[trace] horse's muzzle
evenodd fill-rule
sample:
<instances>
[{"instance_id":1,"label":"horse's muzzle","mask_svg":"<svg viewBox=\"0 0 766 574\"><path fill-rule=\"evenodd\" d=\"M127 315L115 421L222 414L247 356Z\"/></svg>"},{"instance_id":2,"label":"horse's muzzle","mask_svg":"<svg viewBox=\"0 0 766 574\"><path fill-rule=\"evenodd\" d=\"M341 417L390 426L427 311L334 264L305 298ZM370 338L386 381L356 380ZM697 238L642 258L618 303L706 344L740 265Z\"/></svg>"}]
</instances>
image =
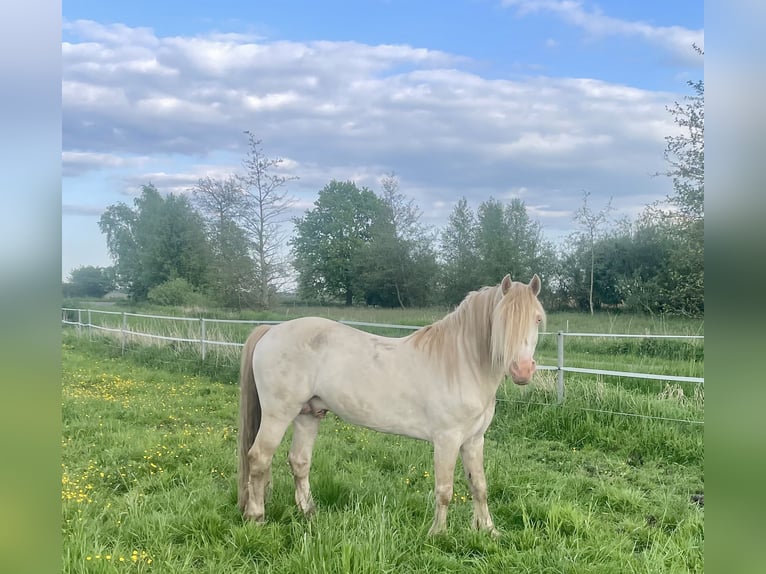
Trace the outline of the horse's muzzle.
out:
<instances>
[{"instance_id":1,"label":"horse's muzzle","mask_svg":"<svg viewBox=\"0 0 766 574\"><path fill-rule=\"evenodd\" d=\"M511 364L510 375L514 383L518 385L525 385L529 383L536 369L536 362L532 358L519 361L515 361Z\"/></svg>"}]
</instances>

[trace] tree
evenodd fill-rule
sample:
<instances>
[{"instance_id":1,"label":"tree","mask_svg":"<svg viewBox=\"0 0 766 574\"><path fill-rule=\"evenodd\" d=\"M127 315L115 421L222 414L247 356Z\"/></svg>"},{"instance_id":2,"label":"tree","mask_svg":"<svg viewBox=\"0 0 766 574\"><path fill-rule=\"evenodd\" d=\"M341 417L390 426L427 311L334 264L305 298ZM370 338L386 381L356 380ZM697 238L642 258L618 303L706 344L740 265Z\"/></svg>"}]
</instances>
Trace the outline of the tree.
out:
<instances>
[{"instance_id":1,"label":"tree","mask_svg":"<svg viewBox=\"0 0 766 574\"><path fill-rule=\"evenodd\" d=\"M512 278L522 281L529 281L535 273L542 277L542 287L540 297L545 298L550 296L556 269L556 256L553 244L545 239L541 223L531 219L524 201L519 198L513 198L505 208L504 217L508 231L510 242L515 259L508 263L507 273L510 273Z\"/></svg>"},{"instance_id":2,"label":"tree","mask_svg":"<svg viewBox=\"0 0 766 574\"><path fill-rule=\"evenodd\" d=\"M444 299L447 304L452 305L459 303L467 293L481 286L481 279L476 272L479 261L476 233L476 218L465 197L461 197L455 206L449 217L448 222L441 234L442 286Z\"/></svg>"},{"instance_id":3,"label":"tree","mask_svg":"<svg viewBox=\"0 0 766 574\"><path fill-rule=\"evenodd\" d=\"M672 265L671 246L668 235L656 221L644 215L632 222L624 220L620 222L614 233L609 236L611 249L606 256L605 266L614 272L611 284L615 286L618 300L630 311L653 313L667 311L667 299L663 297L660 282L669 265Z\"/></svg>"},{"instance_id":4,"label":"tree","mask_svg":"<svg viewBox=\"0 0 766 574\"><path fill-rule=\"evenodd\" d=\"M400 192L398 178L391 172L382 178L382 192L380 198L384 208L373 230L372 239L365 247L361 277L367 303L389 307L398 306L427 305L431 299L432 278L437 271L436 259L432 246L432 239L425 227L420 224L421 213L413 199L409 199Z\"/></svg>"},{"instance_id":5,"label":"tree","mask_svg":"<svg viewBox=\"0 0 766 574\"><path fill-rule=\"evenodd\" d=\"M272 290L276 290L284 282L287 272L284 254L279 251L285 240L285 233L279 225L284 223L286 212L293 202L285 188L287 182L299 179L295 176L284 176L273 173L284 161L279 158L275 159L269 158L264 154L261 143L250 131L245 131L248 137L249 148L243 163L245 174L239 178L245 189L245 204L242 213L243 226L249 233L253 246L254 258L257 268L257 277L260 307L269 307Z\"/></svg>"},{"instance_id":6,"label":"tree","mask_svg":"<svg viewBox=\"0 0 766 574\"><path fill-rule=\"evenodd\" d=\"M115 288L114 276L113 269L94 266L81 266L72 270L69 275L68 281L65 285L65 295L73 297L91 297L100 298Z\"/></svg>"},{"instance_id":7,"label":"tree","mask_svg":"<svg viewBox=\"0 0 766 574\"><path fill-rule=\"evenodd\" d=\"M687 82L693 91L692 95L686 96L684 105L677 102L669 110L675 122L683 130L680 134L667 137L664 156L670 167L664 174L672 179L674 192L668 198L673 209L662 214L674 245L672 257L674 262L661 282L664 294L674 312L696 316L704 313L704 80ZM700 56L704 56L704 52L695 45L694 49Z\"/></svg>"},{"instance_id":8,"label":"tree","mask_svg":"<svg viewBox=\"0 0 766 574\"><path fill-rule=\"evenodd\" d=\"M138 240L135 235L135 229L137 217L137 213L124 203L120 203L108 206L100 218L98 224L102 233L106 235L107 248L115 264L114 269L116 279L131 294L132 285L139 283L140 268Z\"/></svg>"},{"instance_id":9,"label":"tree","mask_svg":"<svg viewBox=\"0 0 766 574\"><path fill-rule=\"evenodd\" d=\"M186 279L195 289L204 286L209 262L209 251L202 218L192 207L186 197L172 194L163 198L152 184L143 185L141 195L135 199L133 209L122 203L108 206L99 221L99 227L106 236L110 254L114 260L118 278L126 284L129 292L134 299L145 299L150 288L171 279L180 278Z\"/></svg>"},{"instance_id":10,"label":"tree","mask_svg":"<svg viewBox=\"0 0 766 574\"><path fill-rule=\"evenodd\" d=\"M546 280L552 273L552 264L555 258L552 245L544 240L541 223L531 220L525 204L520 198L513 198L506 206L496 199L491 198L479 205L477 227L477 247L480 260L479 269L482 284L495 284L508 272L513 279L528 281L536 272ZM546 292L551 288L546 281Z\"/></svg>"},{"instance_id":11,"label":"tree","mask_svg":"<svg viewBox=\"0 0 766 574\"><path fill-rule=\"evenodd\" d=\"M486 285L499 283L503 276L508 273L513 262L519 259L511 240L509 229L505 218L504 205L499 201L491 197L480 204L477 213L476 245L480 261L478 272L481 285Z\"/></svg>"},{"instance_id":12,"label":"tree","mask_svg":"<svg viewBox=\"0 0 766 574\"><path fill-rule=\"evenodd\" d=\"M210 262L208 282L210 294L223 306L241 308L245 305L257 303L257 297L253 297L257 283L257 271L250 255L251 245L246 232L239 224L240 219L245 208L245 195L238 179L233 176L221 181L207 177L200 179L193 189L193 202L205 220L212 257Z\"/></svg>"},{"instance_id":13,"label":"tree","mask_svg":"<svg viewBox=\"0 0 766 574\"><path fill-rule=\"evenodd\" d=\"M688 81L687 85L692 88L693 94L685 96L685 105L677 102L667 110L673 115L675 123L682 128L682 132L676 135L666 137L666 148L663 154L670 167L664 174L672 179L674 192L669 198L671 204L675 206L680 216L691 223L704 220L704 80ZM705 53L694 44L695 51L702 57Z\"/></svg>"},{"instance_id":14,"label":"tree","mask_svg":"<svg viewBox=\"0 0 766 574\"><path fill-rule=\"evenodd\" d=\"M370 189L357 187L352 181L340 182L332 179L319 193L313 209L308 210L303 217L294 219L295 233L290 243L292 247L295 260L294 265L298 273L299 294L305 299L343 299L346 305L352 305L355 298L361 295L360 272L364 267L364 248L372 242L375 227L384 225L386 206Z\"/></svg>"},{"instance_id":15,"label":"tree","mask_svg":"<svg viewBox=\"0 0 766 574\"><path fill-rule=\"evenodd\" d=\"M586 191L583 195L583 204L577 211L574 217L575 221L581 226L578 235L579 240L585 243L590 255L589 276L589 295L588 300L591 316L594 312L593 296L594 286L594 275L596 251L595 247L597 238L601 232L604 224L606 223L608 214L611 210L611 197L604 208L597 212L593 211L587 203L591 193Z\"/></svg>"}]
</instances>

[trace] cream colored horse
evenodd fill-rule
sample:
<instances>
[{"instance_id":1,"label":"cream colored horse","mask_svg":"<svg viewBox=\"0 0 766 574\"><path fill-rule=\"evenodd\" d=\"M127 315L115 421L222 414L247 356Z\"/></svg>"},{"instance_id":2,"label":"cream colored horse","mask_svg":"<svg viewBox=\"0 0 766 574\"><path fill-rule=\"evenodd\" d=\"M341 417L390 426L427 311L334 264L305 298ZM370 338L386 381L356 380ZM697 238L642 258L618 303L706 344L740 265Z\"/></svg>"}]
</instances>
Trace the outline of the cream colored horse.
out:
<instances>
[{"instance_id":1,"label":"cream colored horse","mask_svg":"<svg viewBox=\"0 0 766 574\"><path fill-rule=\"evenodd\" d=\"M484 434L493 418L497 388L508 374L516 384L527 384L535 371L534 352L545 313L537 298L541 281L536 274L528 284L513 282L507 274L499 285L469 293L461 304L443 319L404 338L389 338L366 333L330 320L313 317L296 319L272 326L259 326L249 337L243 349L240 384L239 461L238 504L246 520L265 521L265 495L269 480L272 457L291 421L295 427L288 459L294 476L296 505L308 516L315 510L309 484L309 471L313 448L321 418L329 410L351 424L430 441L434 444L435 516L429 534L445 531L447 510L453 491L453 473L459 452L473 499L473 527L496 533L487 505L487 491L483 460Z\"/></svg>"}]
</instances>

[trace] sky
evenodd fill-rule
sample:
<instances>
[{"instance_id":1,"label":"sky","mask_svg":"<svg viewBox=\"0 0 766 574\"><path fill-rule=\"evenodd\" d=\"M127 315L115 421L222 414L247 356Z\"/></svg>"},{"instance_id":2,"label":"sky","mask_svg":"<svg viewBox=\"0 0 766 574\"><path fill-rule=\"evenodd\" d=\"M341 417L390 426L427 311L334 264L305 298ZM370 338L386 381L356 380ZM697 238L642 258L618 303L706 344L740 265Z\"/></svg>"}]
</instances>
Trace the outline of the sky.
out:
<instances>
[{"instance_id":1,"label":"sky","mask_svg":"<svg viewBox=\"0 0 766 574\"><path fill-rule=\"evenodd\" d=\"M611 201L611 218L636 217L646 206L673 193L670 179L651 175L665 169L665 137L679 132L667 107L692 92L686 82L704 78L703 58L694 52L692 43L704 48L703 2L686 0L637 2L557 0L271 0L201 3L172 0L91 2L68 0L63 3L62 58L62 278L81 265L113 265L97 221L107 206L121 202L131 205L145 183L153 183L161 193L187 193L201 177L223 178L241 172L249 130L260 139L266 156L283 159L278 173L295 178L286 188L294 201L290 216L298 216L313 205L319 190L333 179L349 180L378 192L382 176L395 172L402 193L415 200L425 225L442 228L459 197L466 197L473 208L491 197L505 202L518 196L549 239L561 243L576 227L573 217L587 191L596 211Z\"/></svg>"}]
</instances>

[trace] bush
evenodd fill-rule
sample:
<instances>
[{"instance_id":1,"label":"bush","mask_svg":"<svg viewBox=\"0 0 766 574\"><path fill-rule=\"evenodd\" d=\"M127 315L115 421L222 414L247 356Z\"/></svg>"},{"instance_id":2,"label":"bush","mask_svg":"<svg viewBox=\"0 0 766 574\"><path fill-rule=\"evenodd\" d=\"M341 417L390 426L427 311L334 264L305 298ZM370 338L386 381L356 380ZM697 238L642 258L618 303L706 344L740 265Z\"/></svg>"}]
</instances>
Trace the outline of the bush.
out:
<instances>
[{"instance_id":1,"label":"bush","mask_svg":"<svg viewBox=\"0 0 766 574\"><path fill-rule=\"evenodd\" d=\"M188 306L202 304L202 297L193 287L189 282L182 278L177 278L165 282L150 289L146 297L150 303L163 306Z\"/></svg>"}]
</instances>

